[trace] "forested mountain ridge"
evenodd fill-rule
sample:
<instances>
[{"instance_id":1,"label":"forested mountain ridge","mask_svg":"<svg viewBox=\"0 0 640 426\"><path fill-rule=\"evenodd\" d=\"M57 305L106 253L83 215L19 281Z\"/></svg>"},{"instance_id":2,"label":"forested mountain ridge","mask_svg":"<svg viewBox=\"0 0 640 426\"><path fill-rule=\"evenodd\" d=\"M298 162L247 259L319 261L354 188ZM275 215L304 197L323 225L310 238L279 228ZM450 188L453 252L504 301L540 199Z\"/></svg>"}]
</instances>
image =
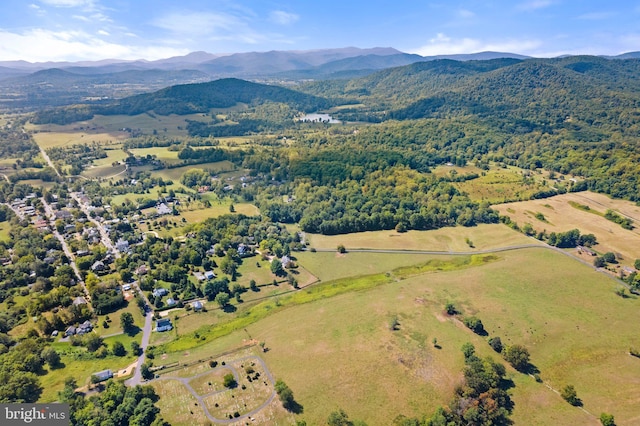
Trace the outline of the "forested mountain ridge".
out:
<instances>
[{"instance_id":1,"label":"forested mountain ridge","mask_svg":"<svg viewBox=\"0 0 640 426\"><path fill-rule=\"evenodd\" d=\"M67 123L82 119L87 119L95 114L114 115L118 114L135 115L152 111L161 115L178 114L207 113L212 108L226 108L234 106L239 103L256 104L268 102L289 104L294 109L302 111L313 111L330 107L332 103L327 99L278 86L261 84L233 78L228 78L205 83L172 86L152 93L136 95L115 101L109 104L84 107L68 107L55 110L47 110L36 113L34 123ZM76 118L80 114L82 118Z\"/></svg>"}]
</instances>

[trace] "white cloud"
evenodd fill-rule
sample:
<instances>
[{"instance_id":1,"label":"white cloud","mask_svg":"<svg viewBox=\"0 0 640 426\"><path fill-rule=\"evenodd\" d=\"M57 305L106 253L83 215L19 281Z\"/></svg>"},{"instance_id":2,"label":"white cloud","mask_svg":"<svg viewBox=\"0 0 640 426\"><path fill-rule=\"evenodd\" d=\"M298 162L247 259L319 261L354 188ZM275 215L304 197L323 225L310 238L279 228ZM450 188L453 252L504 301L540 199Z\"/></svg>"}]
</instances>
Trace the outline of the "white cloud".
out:
<instances>
[{"instance_id":1,"label":"white cloud","mask_svg":"<svg viewBox=\"0 0 640 426\"><path fill-rule=\"evenodd\" d=\"M41 3L51 6L58 7L71 7L92 6L93 4L93 0L40 0Z\"/></svg>"},{"instance_id":2,"label":"white cloud","mask_svg":"<svg viewBox=\"0 0 640 426\"><path fill-rule=\"evenodd\" d=\"M156 46L147 42L142 46L129 45L110 43L82 31L54 31L43 29L36 29L19 34L0 30L0 59L5 60L25 60L33 62L54 61L96 60L104 58L137 59L143 58L150 59L157 59L187 54L188 49L173 48L160 45Z\"/></svg>"},{"instance_id":3,"label":"white cloud","mask_svg":"<svg viewBox=\"0 0 640 426\"><path fill-rule=\"evenodd\" d=\"M151 23L155 26L168 31L179 37L195 39L200 39L204 38L217 41L224 40L240 41L249 44L254 44L265 39L265 37L253 30L245 19L234 15L223 12L209 12L205 13L191 12L181 12L177 13L172 13L156 19Z\"/></svg>"},{"instance_id":4,"label":"white cloud","mask_svg":"<svg viewBox=\"0 0 640 426\"><path fill-rule=\"evenodd\" d=\"M550 0L533 0L522 3L518 5L518 9L526 11L529 11L541 9L551 6L554 3Z\"/></svg>"},{"instance_id":5,"label":"white cloud","mask_svg":"<svg viewBox=\"0 0 640 426\"><path fill-rule=\"evenodd\" d=\"M489 42L471 38L464 38L454 39L449 37L442 33L438 33L436 37L429 40L429 43L412 51L411 53L416 53L423 56L431 56L447 54L465 54L486 51L508 52L525 54L539 47L541 44L538 40L521 39L523 40L512 39L496 42Z\"/></svg>"},{"instance_id":6,"label":"white cloud","mask_svg":"<svg viewBox=\"0 0 640 426\"><path fill-rule=\"evenodd\" d=\"M594 12L590 13L586 13L581 15L576 19L587 20L603 20L608 19L613 17L617 14L613 12Z\"/></svg>"},{"instance_id":7,"label":"white cloud","mask_svg":"<svg viewBox=\"0 0 640 426\"><path fill-rule=\"evenodd\" d=\"M466 19L471 18L475 16L475 13L469 10L463 9L462 9L458 11L458 16Z\"/></svg>"},{"instance_id":8,"label":"white cloud","mask_svg":"<svg viewBox=\"0 0 640 426\"><path fill-rule=\"evenodd\" d=\"M269 16L270 21L282 25L286 25L291 24L295 22L299 19L299 16L295 14L283 11L272 11Z\"/></svg>"},{"instance_id":9,"label":"white cloud","mask_svg":"<svg viewBox=\"0 0 640 426\"><path fill-rule=\"evenodd\" d=\"M110 36L110 33L104 30L99 30L96 32L100 35L106 36Z\"/></svg>"}]
</instances>

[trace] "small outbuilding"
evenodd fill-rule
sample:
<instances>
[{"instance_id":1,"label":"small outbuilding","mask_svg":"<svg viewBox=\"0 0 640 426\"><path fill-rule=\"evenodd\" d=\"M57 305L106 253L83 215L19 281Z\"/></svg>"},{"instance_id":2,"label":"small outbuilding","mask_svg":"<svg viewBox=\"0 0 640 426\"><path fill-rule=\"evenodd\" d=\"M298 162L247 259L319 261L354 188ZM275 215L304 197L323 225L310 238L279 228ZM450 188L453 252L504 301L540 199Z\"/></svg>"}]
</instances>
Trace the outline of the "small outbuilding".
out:
<instances>
[{"instance_id":1,"label":"small outbuilding","mask_svg":"<svg viewBox=\"0 0 640 426\"><path fill-rule=\"evenodd\" d=\"M112 371L109 369L101 371L92 374L92 377L95 377L95 382L97 383L105 381L110 379L114 376Z\"/></svg>"}]
</instances>

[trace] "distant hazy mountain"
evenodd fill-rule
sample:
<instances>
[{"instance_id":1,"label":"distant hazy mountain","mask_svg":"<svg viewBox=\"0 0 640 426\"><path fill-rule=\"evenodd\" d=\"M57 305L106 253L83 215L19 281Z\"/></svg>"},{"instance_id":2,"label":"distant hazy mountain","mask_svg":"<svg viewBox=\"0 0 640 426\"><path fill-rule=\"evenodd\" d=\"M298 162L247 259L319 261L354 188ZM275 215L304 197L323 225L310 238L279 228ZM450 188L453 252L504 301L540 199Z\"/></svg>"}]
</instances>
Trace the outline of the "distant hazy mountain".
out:
<instances>
[{"instance_id":1,"label":"distant hazy mountain","mask_svg":"<svg viewBox=\"0 0 640 426\"><path fill-rule=\"evenodd\" d=\"M0 100L0 105L11 108L37 108L49 106L66 105L77 103L95 102L106 99L119 98L188 82L204 82L212 79L206 74L196 70L185 70L131 69L122 71L93 74L90 72L103 71L110 66L96 68L78 67L72 67L68 69L47 69L24 75L14 75L0 80L0 92L9 93ZM0 67L0 76L3 71Z\"/></svg>"},{"instance_id":2,"label":"distant hazy mountain","mask_svg":"<svg viewBox=\"0 0 640 426\"><path fill-rule=\"evenodd\" d=\"M112 59L97 61L31 63L23 61L0 62L0 88L11 95L0 98L0 107L11 108L33 108L89 101L94 102L100 98L119 98L160 89L171 85L193 83L228 77L262 81L355 79L372 75L381 70L390 69L392 73L403 73L392 69L407 65L447 60L451 62L438 62L433 70L425 65L421 72L436 73L433 79L422 80L413 75L408 79L420 86L429 86L435 88L440 84L456 80L465 72L472 72L473 66L463 68L460 63L507 60L512 61L530 59L522 55L500 52L481 52L473 54L442 55L425 57L404 53L392 48L376 48L364 49L349 47L344 48L303 51L281 51L238 53L223 56L204 52L193 52L187 55L152 61L141 60L131 61ZM568 59L576 63L572 65L588 74L595 72L587 67L607 67L604 63L581 65L575 60ZM607 59L640 58L640 52L632 52ZM625 73L634 71L616 70L620 82L626 81ZM361 93L360 89L354 89L359 83L353 83L344 90ZM450 71L438 74L441 67Z\"/></svg>"},{"instance_id":3,"label":"distant hazy mountain","mask_svg":"<svg viewBox=\"0 0 640 426\"><path fill-rule=\"evenodd\" d=\"M279 86L261 84L233 78L226 78L205 83L180 85L168 87L155 92L132 96L98 105L87 106L80 109L74 106L62 108L43 110L36 114L33 122L40 123L54 123L63 124L73 122L79 119L89 119L95 114L113 115L117 114L134 115L152 111L159 115L202 113L206 113L212 108L225 108L234 106L239 103L252 104L258 104L266 102L286 103L296 110L305 111L315 111L333 106L332 102L324 98L304 93Z\"/></svg>"},{"instance_id":4,"label":"distant hazy mountain","mask_svg":"<svg viewBox=\"0 0 640 426\"><path fill-rule=\"evenodd\" d=\"M310 69L333 61L367 55L376 55L383 56L401 54L396 49L386 48L361 49L357 48L343 48L341 49L328 49L308 51L281 51L238 53L214 59L200 64L197 68L213 75L242 76L259 76L272 75L287 71Z\"/></svg>"},{"instance_id":5,"label":"distant hazy mountain","mask_svg":"<svg viewBox=\"0 0 640 426\"><path fill-rule=\"evenodd\" d=\"M0 80L8 78L16 77L28 73L28 71L21 70L13 68L6 67L4 66L0 66Z\"/></svg>"},{"instance_id":6,"label":"distant hazy mountain","mask_svg":"<svg viewBox=\"0 0 640 426\"><path fill-rule=\"evenodd\" d=\"M445 55L427 56L423 58L426 60L431 60L448 59L460 61L483 60L487 60L507 58L514 59L530 59L530 56L521 55L512 53L504 52L485 51L481 52L469 54L457 54Z\"/></svg>"},{"instance_id":7,"label":"distant hazy mountain","mask_svg":"<svg viewBox=\"0 0 640 426\"><path fill-rule=\"evenodd\" d=\"M615 56L606 56L607 58L612 59L636 59L640 58L640 51L636 51L634 52L629 52Z\"/></svg>"}]
</instances>

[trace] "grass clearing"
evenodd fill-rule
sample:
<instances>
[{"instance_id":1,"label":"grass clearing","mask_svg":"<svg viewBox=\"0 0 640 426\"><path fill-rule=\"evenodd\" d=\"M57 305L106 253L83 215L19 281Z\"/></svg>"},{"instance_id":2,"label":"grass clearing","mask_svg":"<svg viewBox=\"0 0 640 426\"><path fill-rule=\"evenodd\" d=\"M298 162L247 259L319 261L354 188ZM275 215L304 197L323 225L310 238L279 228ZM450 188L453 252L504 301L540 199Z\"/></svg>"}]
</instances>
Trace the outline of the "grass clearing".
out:
<instances>
[{"instance_id":1,"label":"grass clearing","mask_svg":"<svg viewBox=\"0 0 640 426\"><path fill-rule=\"evenodd\" d=\"M129 137L127 132L119 132L109 133L67 130L62 128L66 126L46 125L53 130L45 131L38 131L33 133L33 137L36 143L45 150L54 147L70 146L76 144L89 144L93 143L110 144L116 141L122 141Z\"/></svg>"},{"instance_id":2,"label":"grass clearing","mask_svg":"<svg viewBox=\"0 0 640 426\"><path fill-rule=\"evenodd\" d=\"M148 155L154 156L158 160L162 161L169 165L179 163L183 161L178 158L179 151L172 151L167 147L153 147L151 148L137 148L129 150L135 155L141 157L145 157Z\"/></svg>"},{"instance_id":3,"label":"grass clearing","mask_svg":"<svg viewBox=\"0 0 640 426\"><path fill-rule=\"evenodd\" d=\"M466 314L480 317L491 336L500 336L506 344L524 343L532 353L532 361L541 371L542 378L557 389L572 382L590 412L613 411L621 425L635 417L634 395L640 387L634 379L640 371L640 364L627 354L628 346L637 340L633 324L622 324L626 318L638 318L637 301L621 299L613 293L614 282L565 256L548 250L529 249L503 253L501 262L490 262L480 267L420 275L392 285L379 286L363 292L349 293L303 306L296 306L246 327L252 336L267 343L270 350L264 355L274 373L288 383L305 409L301 417L311 424L321 424L338 403L353 418L362 419L371 424L389 424L396 414L414 415L423 414L448 401L462 369L460 347L466 341L472 341L481 355L499 356L489 350L484 338L475 335L442 312L445 304L451 301ZM594 420L566 403L557 395L531 378L509 370L517 383L513 391L516 424L553 424L553 419L562 418L561 424L585 424ZM387 328L388 317L398 315L401 330L392 333ZM442 349L434 349L430 341L436 337Z\"/></svg>"},{"instance_id":4,"label":"grass clearing","mask_svg":"<svg viewBox=\"0 0 640 426\"><path fill-rule=\"evenodd\" d=\"M197 400L187 389L182 383L174 380L153 380L150 384L158 394L162 396L156 404L161 410L161 413L164 419L173 425L204 425L209 423L209 419L205 415L203 410L197 406Z\"/></svg>"},{"instance_id":5,"label":"grass clearing","mask_svg":"<svg viewBox=\"0 0 640 426\"><path fill-rule=\"evenodd\" d=\"M315 285L283 296L272 300L266 300L254 305L239 310L238 314L225 321L218 323L215 327L207 326L199 328L196 332L183 335L161 346L160 351L169 353L182 351L202 345L207 342L245 327L276 312L292 306L309 303L317 300L331 297L348 292L365 290L371 288L398 280L391 272L341 279ZM458 259L446 265L446 260L432 265L426 264L423 272L429 270L464 268L468 263ZM479 257L489 256L493 261L494 255L484 255ZM468 262L478 262L477 258ZM468 259L474 259L470 255Z\"/></svg>"},{"instance_id":6,"label":"grass clearing","mask_svg":"<svg viewBox=\"0 0 640 426\"><path fill-rule=\"evenodd\" d=\"M307 238L312 247L320 249L336 249L338 245L342 244L348 249L362 248L367 249L422 250L447 252L452 251L468 252L524 244L531 244L536 242L502 224L481 224L473 227L463 227L459 226L427 231L409 231L405 233L399 233L394 230L364 232L330 236L318 234L307 234ZM468 238L473 244L473 248L469 247Z\"/></svg>"},{"instance_id":7,"label":"grass clearing","mask_svg":"<svg viewBox=\"0 0 640 426\"><path fill-rule=\"evenodd\" d=\"M294 424L293 415L285 411L277 397L268 402L275 392L273 385L262 359L254 348L240 348L215 357L220 362L212 368L206 360L197 361L191 366L172 371L163 371L161 378L150 382L161 397L159 404L163 417L171 423L181 425L208 424L201 419L206 418L204 408L216 419L231 421L236 418L257 410L251 414L251 422L257 424ZM223 387L223 376L232 373L236 379L237 386L230 388ZM162 401L169 398L182 402L183 407L176 411L172 405ZM230 423L236 425L248 424L249 416ZM195 397L194 393L203 400L201 405ZM180 381L188 383L190 390Z\"/></svg>"},{"instance_id":8,"label":"grass clearing","mask_svg":"<svg viewBox=\"0 0 640 426\"><path fill-rule=\"evenodd\" d=\"M62 362L65 366L64 368L52 369L46 370L46 374L40 376L41 385L44 389L39 401L43 403L56 401L58 397L58 392L64 388L64 382L67 377L73 377L77 382L80 387L89 384L91 375L96 372L107 369L111 369L114 373L130 364L136 359L129 354L124 357L107 356L101 359L96 358L87 360L77 359L72 355L61 353ZM55 349L60 352L62 348L70 346L66 343L59 345L54 345Z\"/></svg>"},{"instance_id":9,"label":"grass clearing","mask_svg":"<svg viewBox=\"0 0 640 426\"><path fill-rule=\"evenodd\" d=\"M10 223L7 221L3 222L0 222L0 241L6 242L10 241L10 237L9 233L11 228Z\"/></svg>"},{"instance_id":10,"label":"grass clearing","mask_svg":"<svg viewBox=\"0 0 640 426\"><path fill-rule=\"evenodd\" d=\"M187 223L199 223L211 217L216 217L230 213L230 206L232 203L230 199L226 199L220 204L212 204L212 207L194 210L180 210L180 216L186 219ZM255 205L247 203L233 203L236 214L241 214L249 216L254 216L259 215L259 210Z\"/></svg>"},{"instance_id":11,"label":"grass clearing","mask_svg":"<svg viewBox=\"0 0 640 426\"><path fill-rule=\"evenodd\" d=\"M236 168L234 164L226 160L224 161L185 166L159 170L153 172L154 175L161 177L166 180L171 180L178 183L183 174L187 171L195 168L213 172L214 173L218 173L234 171Z\"/></svg>"},{"instance_id":12,"label":"grass clearing","mask_svg":"<svg viewBox=\"0 0 640 426\"><path fill-rule=\"evenodd\" d=\"M291 388L305 412L297 417L311 424L322 424L330 412L341 406L354 419L361 419L373 425L389 424L397 414L420 416L449 401L462 376L463 359L459 349L464 342L471 341L480 355L500 358L488 348L485 339L470 332L459 321L443 314L444 304L451 302L466 315L478 315L491 336L500 336L505 344L521 343L528 347L544 381L556 389L573 383L590 413L613 412L619 424L633 424L637 419L635 400L640 384L634 378L640 376L640 363L628 354L628 348L638 342L635 324L639 318L638 299L622 299L614 294L615 282L566 256L547 249L526 249L500 253L499 258L476 267L438 271L431 265L398 270L392 277L382 274L327 283L314 295L313 288L294 294L302 303L290 303L285 296L279 300L281 308L271 301L268 315L236 326L235 330L209 343L188 348L179 344L164 362L186 362L244 344L248 337L265 342L269 350L263 356L275 377L283 379ZM517 424L590 424L596 419L572 407L545 386L509 368L509 374L517 385L511 390L515 406L513 417ZM387 327L392 314L399 318L399 331L391 332ZM259 304L240 320L267 306ZM436 338L441 349L433 348L432 338ZM400 275L412 277L397 281Z\"/></svg>"},{"instance_id":13,"label":"grass clearing","mask_svg":"<svg viewBox=\"0 0 640 426\"><path fill-rule=\"evenodd\" d=\"M486 201L492 203L498 203L529 198L535 193L541 190L550 189L550 187L543 182L543 175L531 174L528 178L523 175L523 170L516 167L510 167L506 168L493 168L488 171L481 171L480 176L475 179L453 184L461 191L467 193L472 200L479 201Z\"/></svg>"}]
</instances>

